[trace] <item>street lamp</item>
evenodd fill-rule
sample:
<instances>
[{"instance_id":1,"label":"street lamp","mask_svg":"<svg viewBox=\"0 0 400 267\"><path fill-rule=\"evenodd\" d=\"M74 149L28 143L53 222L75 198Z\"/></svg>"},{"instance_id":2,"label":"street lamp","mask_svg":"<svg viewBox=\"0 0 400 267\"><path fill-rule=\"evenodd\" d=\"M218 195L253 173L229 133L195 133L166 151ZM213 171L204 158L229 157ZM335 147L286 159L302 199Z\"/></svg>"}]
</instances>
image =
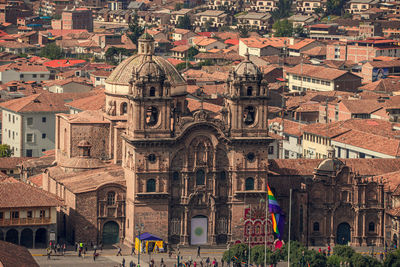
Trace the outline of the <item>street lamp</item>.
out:
<instances>
[{"instance_id":1,"label":"street lamp","mask_svg":"<svg viewBox=\"0 0 400 267\"><path fill-rule=\"evenodd\" d=\"M136 223L135 228L138 233L139 244L138 255L138 266L140 266L140 261L141 245L141 241L140 237L141 233L142 232L144 228L144 224L142 222L141 224L137 224Z\"/></svg>"}]
</instances>

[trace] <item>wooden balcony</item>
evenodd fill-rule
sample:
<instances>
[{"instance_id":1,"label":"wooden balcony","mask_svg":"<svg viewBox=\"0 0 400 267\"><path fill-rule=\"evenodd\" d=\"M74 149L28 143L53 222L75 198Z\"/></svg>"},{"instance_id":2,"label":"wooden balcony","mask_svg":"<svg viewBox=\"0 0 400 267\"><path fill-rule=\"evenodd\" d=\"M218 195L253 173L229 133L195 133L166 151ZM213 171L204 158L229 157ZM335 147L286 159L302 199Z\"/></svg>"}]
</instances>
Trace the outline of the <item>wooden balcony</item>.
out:
<instances>
[{"instance_id":1,"label":"wooden balcony","mask_svg":"<svg viewBox=\"0 0 400 267\"><path fill-rule=\"evenodd\" d=\"M51 223L51 218L47 218L49 217L45 218L25 218L5 219L0 219L0 226L10 226L29 225L46 225Z\"/></svg>"}]
</instances>

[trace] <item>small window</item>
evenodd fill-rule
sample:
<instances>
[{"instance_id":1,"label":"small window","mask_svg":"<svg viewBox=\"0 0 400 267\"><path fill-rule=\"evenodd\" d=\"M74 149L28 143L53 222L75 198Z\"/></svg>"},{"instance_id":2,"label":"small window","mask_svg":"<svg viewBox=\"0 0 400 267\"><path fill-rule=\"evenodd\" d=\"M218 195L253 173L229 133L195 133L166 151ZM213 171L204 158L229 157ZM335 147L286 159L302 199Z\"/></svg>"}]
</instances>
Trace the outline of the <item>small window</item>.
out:
<instances>
[{"instance_id":1,"label":"small window","mask_svg":"<svg viewBox=\"0 0 400 267\"><path fill-rule=\"evenodd\" d=\"M4 217L4 216L3 212L0 212L0 219L1 221Z\"/></svg>"},{"instance_id":2,"label":"small window","mask_svg":"<svg viewBox=\"0 0 400 267\"><path fill-rule=\"evenodd\" d=\"M318 232L319 232L319 223L318 222L314 222L313 227L313 231Z\"/></svg>"},{"instance_id":3,"label":"small window","mask_svg":"<svg viewBox=\"0 0 400 267\"><path fill-rule=\"evenodd\" d=\"M42 133L42 139L45 139L46 137L46 133Z\"/></svg>"},{"instance_id":4,"label":"small window","mask_svg":"<svg viewBox=\"0 0 400 267\"><path fill-rule=\"evenodd\" d=\"M26 141L29 143L35 142L34 141L34 135L32 133L28 133L26 137Z\"/></svg>"},{"instance_id":5,"label":"small window","mask_svg":"<svg viewBox=\"0 0 400 267\"><path fill-rule=\"evenodd\" d=\"M107 197L107 205L115 205L115 192L108 192Z\"/></svg>"},{"instance_id":6,"label":"small window","mask_svg":"<svg viewBox=\"0 0 400 267\"><path fill-rule=\"evenodd\" d=\"M205 174L204 170L198 170L196 173L196 185L204 185L205 183Z\"/></svg>"},{"instance_id":7,"label":"small window","mask_svg":"<svg viewBox=\"0 0 400 267\"><path fill-rule=\"evenodd\" d=\"M156 190L156 183L155 179L149 179L148 181L147 179L146 186L146 192L155 192Z\"/></svg>"},{"instance_id":8,"label":"small window","mask_svg":"<svg viewBox=\"0 0 400 267\"><path fill-rule=\"evenodd\" d=\"M43 78L46 76L44 74L40 74L40 77Z\"/></svg>"},{"instance_id":9,"label":"small window","mask_svg":"<svg viewBox=\"0 0 400 267\"><path fill-rule=\"evenodd\" d=\"M42 123L46 123L46 117L42 117Z\"/></svg>"},{"instance_id":10,"label":"small window","mask_svg":"<svg viewBox=\"0 0 400 267\"><path fill-rule=\"evenodd\" d=\"M31 117L27 118L27 125L33 125L33 119L34 118Z\"/></svg>"},{"instance_id":11,"label":"small window","mask_svg":"<svg viewBox=\"0 0 400 267\"><path fill-rule=\"evenodd\" d=\"M24 74L20 74L20 78L24 78Z\"/></svg>"},{"instance_id":12,"label":"small window","mask_svg":"<svg viewBox=\"0 0 400 267\"><path fill-rule=\"evenodd\" d=\"M27 211L27 218L32 218L33 212L31 211Z\"/></svg>"},{"instance_id":13,"label":"small window","mask_svg":"<svg viewBox=\"0 0 400 267\"><path fill-rule=\"evenodd\" d=\"M34 152L30 149L29 149L27 150L26 151L26 157L32 157L33 153Z\"/></svg>"},{"instance_id":14,"label":"small window","mask_svg":"<svg viewBox=\"0 0 400 267\"><path fill-rule=\"evenodd\" d=\"M220 180L224 181L225 180L227 175L226 171L221 171L219 176Z\"/></svg>"},{"instance_id":15,"label":"small window","mask_svg":"<svg viewBox=\"0 0 400 267\"><path fill-rule=\"evenodd\" d=\"M247 96L252 96L253 94L253 89L250 85L247 89Z\"/></svg>"},{"instance_id":16,"label":"small window","mask_svg":"<svg viewBox=\"0 0 400 267\"><path fill-rule=\"evenodd\" d=\"M268 153L269 155L274 154L274 147L273 146L269 146L268 149Z\"/></svg>"},{"instance_id":17,"label":"small window","mask_svg":"<svg viewBox=\"0 0 400 267\"><path fill-rule=\"evenodd\" d=\"M179 179L179 173L178 172L174 172L173 175L173 179L174 181L178 181Z\"/></svg>"},{"instance_id":18,"label":"small window","mask_svg":"<svg viewBox=\"0 0 400 267\"><path fill-rule=\"evenodd\" d=\"M15 219L19 218L19 211L12 211L11 214L11 218Z\"/></svg>"},{"instance_id":19,"label":"small window","mask_svg":"<svg viewBox=\"0 0 400 267\"><path fill-rule=\"evenodd\" d=\"M40 210L40 218L44 218L46 214L45 210Z\"/></svg>"},{"instance_id":20,"label":"small window","mask_svg":"<svg viewBox=\"0 0 400 267\"><path fill-rule=\"evenodd\" d=\"M375 224L372 222L370 222L368 228L369 232L374 232L375 230Z\"/></svg>"},{"instance_id":21,"label":"small window","mask_svg":"<svg viewBox=\"0 0 400 267\"><path fill-rule=\"evenodd\" d=\"M156 90L155 87L151 87L150 90L149 95L150 97L154 97L155 95Z\"/></svg>"},{"instance_id":22,"label":"small window","mask_svg":"<svg viewBox=\"0 0 400 267\"><path fill-rule=\"evenodd\" d=\"M245 189L246 191L250 190L254 190L254 179L251 177L250 177L246 179L245 182Z\"/></svg>"},{"instance_id":23,"label":"small window","mask_svg":"<svg viewBox=\"0 0 400 267\"><path fill-rule=\"evenodd\" d=\"M253 152L249 152L246 156L246 158L249 162L253 162L255 159L255 154Z\"/></svg>"},{"instance_id":24,"label":"small window","mask_svg":"<svg viewBox=\"0 0 400 267\"><path fill-rule=\"evenodd\" d=\"M148 157L149 162L154 163L155 163L156 159L156 155L154 154L149 154Z\"/></svg>"},{"instance_id":25,"label":"small window","mask_svg":"<svg viewBox=\"0 0 400 267\"><path fill-rule=\"evenodd\" d=\"M40 150L43 152L44 152L47 150L45 149Z\"/></svg>"}]
</instances>

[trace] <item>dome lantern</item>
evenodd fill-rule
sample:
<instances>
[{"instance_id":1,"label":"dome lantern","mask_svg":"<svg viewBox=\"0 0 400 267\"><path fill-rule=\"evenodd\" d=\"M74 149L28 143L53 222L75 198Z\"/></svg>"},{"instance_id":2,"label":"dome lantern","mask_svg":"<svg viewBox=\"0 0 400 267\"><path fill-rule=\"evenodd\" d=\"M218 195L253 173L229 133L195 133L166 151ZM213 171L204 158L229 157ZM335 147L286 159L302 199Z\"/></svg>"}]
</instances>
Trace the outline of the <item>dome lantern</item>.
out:
<instances>
[{"instance_id":1,"label":"dome lantern","mask_svg":"<svg viewBox=\"0 0 400 267\"><path fill-rule=\"evenodd\" d=\"M146 31L139 37L138 42L138 54L141 55L153 55L154 53L154 38Z\"/></svg>"}]
</instances>

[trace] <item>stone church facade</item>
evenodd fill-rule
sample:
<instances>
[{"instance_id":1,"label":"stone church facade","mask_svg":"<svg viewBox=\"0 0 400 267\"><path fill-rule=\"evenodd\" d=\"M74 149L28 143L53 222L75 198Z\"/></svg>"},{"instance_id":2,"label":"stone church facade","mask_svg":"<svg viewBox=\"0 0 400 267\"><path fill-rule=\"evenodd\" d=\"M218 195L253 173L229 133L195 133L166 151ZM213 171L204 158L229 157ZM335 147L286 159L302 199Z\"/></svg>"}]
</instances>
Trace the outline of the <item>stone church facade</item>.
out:
<instances>
[{"instance_id":1,"label":"stone church facade","mask_svg":"<svg viewBox=\"0 0 400 267\"><path fill-rule=\"evenodd\" d=\"M154 39L145 33L139 40L138 53L122 62L112 73L106 82L106 106L104 111L87 111L76 114L58 114L56 120L56 166L48 169L43 176L43 187L63 198L67 207L59 230L60 236L74 235L74 241L83 240L97 242L123 242L131 246L137 233L137 226L143 225L144 231L157 235L172 244L191 245L206 244L210 245L243 242L257 244L264 244L266 185L267 181L286 215L289 210L289 188L293 188L293 236L304 243L318 245L349 242L355 245L374 244L381 245L383 241L384 192L382 182L366 178L395 170L399 162L395 160L386 160L387 169L371 168L361 174L357 173L363 158L350 166L332 157L325 160L268 160L268 150L274 139L268 135L268 85L264 76L248 56L230 72L222 106L219 112L203 109L189 110L187 103L186 82L174 67L166 60L154 55ZM274 241L269 224L267 241L270 245ZM288 223L282 238L287 238Z\"/></svg>"}]
</instances>

